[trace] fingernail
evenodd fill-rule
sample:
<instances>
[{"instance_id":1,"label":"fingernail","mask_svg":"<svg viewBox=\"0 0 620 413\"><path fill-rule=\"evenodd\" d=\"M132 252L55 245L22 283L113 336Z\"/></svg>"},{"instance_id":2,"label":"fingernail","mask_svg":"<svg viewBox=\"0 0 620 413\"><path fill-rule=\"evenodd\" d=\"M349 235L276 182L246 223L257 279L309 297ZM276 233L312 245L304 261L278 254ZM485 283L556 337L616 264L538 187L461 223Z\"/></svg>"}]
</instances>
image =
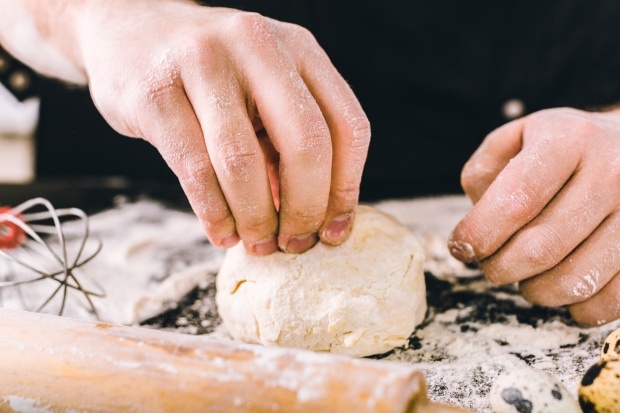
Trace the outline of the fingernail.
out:
<instances>
[{"instance_id":1,"label":"fingernail","mask_svg":"<svg viewBox=\"0 0 620 413\"><path fill-rule=\"evenodd\" d=\"M351 224L351 214L346 214L337 217L332 220L324 231L323 233L322 240L330 244L337 244L343 241L349 233Z\"/></svg>"},{"instance_id":2,"label":"fingernail","mask_svg":"<svg viewBox=\"0 0 620 413\"><path fill-rule=\"evenodd\" d=\"M276 239L275 235L271 235L256 243L251 246L248 249L249 252L254 255L267 255L272 253L277 250L277 246Z\"/></svg>"},{"instance_id":3,"label":"fingernail","mask_svg":"<svg viewBox=\"0 0 620 413\"><path fill-rule=\"evenodd\" d=\"M317 241L318 237L316 233L311 233L303 235L294 236L289 239L286 244L285 251L289 253L300 253L305 251L312 247Z\"/></svg>"},{"instance_id":4,"label":"fingernail","mask_svg":"<svg viewBox=\"0 0 620 413\"><path fill-rule=\"evenodd\" d=\"M465 263L470 263L476 261L476 257L473 248L469 243L458 241L449 240L448 245L451 254L457 259Z\"/></svg>"},{"instance_id":5,"label":"fingernail","mask_svg":"<svg viewBox=\"0 0 620 413\"><path fill-rule=\"evenodd\" d=\"M239 238L238 234L235 232L230 235L221 240L221 241L220 245L224 248L230 248L234 246L239 242Z\"/></svg>"}]
</instances>

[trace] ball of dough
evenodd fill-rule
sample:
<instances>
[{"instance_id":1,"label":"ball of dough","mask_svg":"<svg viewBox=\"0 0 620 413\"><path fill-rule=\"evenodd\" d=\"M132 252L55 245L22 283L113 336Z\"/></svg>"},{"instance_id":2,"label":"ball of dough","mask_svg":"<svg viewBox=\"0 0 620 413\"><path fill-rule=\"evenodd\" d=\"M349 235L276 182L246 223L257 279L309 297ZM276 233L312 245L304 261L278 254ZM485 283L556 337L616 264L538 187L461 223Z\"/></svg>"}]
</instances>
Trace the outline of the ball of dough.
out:
<instances>
[{"instance_id":1,"label":"ball of dough","mask_svg":"<svg viewBox=\"0 0 620 413\"><path fill-rule=\"evenodd\" d=\"M217 278L217 303L219 312L225 326L233 338L246 342L300 348L316 351L362 356L384 353L407 342L409 336L423 319L426 311L426 292L423 269L424 251L416 236L390 216L368 206L358 206L352 234L346 242L336 247L320 243L302 254L286 254L281 252L259 257L246 255L242 244L228 250Z\"/></svg>"}]
</instances>

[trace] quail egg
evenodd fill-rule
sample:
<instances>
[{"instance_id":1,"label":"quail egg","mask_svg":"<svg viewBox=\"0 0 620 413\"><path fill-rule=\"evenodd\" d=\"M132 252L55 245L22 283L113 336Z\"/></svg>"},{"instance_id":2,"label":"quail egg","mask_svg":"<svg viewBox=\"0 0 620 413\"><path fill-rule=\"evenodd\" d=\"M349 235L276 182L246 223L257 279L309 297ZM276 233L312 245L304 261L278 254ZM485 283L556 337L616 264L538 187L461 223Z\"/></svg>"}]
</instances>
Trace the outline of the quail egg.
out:
<instances>
[{"instance_id":1,"label":"quail egg","mask_svg":"<svg viewBox=\"0 0 620 413\"><path fill-rule=\"evenodd\" d=\"M602 347L601 352L601 360L607 360L616 359L620 358L620 328L612 332L605 340Z\"/></svg>"},{"instance_id":2,"label":"quail egg","mask_svg":"<svg viewBox=\"0 0 620 413\"><path fill-rule=\"evenodd\" d=\"M582 379L579 389L579 402L584 413L596 412L599 413L605 413L620 412L620 359L611 359L609 360L601 360L596 363L587 370Z\"/></svg>"},{"instance_id":3,"label":"quail egg","mask_svg":"<svg viewBox=\"0 0 620 413\"><path fill-rule=\"evenodd\" d=\"M489 400L493 413L550 413L554 412L571 413L580 413L579 405L566 388L558 379L542 371L527 367L506 371L496 380L490 392Z\"/></svg>"}]
</instances>

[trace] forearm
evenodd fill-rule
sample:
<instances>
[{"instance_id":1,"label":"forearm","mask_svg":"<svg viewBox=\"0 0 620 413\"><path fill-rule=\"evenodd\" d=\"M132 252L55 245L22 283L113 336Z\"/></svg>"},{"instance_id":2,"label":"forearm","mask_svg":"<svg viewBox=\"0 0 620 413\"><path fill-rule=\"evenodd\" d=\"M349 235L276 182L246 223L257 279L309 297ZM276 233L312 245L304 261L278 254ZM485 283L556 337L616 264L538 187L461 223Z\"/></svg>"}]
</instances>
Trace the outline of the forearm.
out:
<instances>
[{"instance_id":1,"label":"forearm","mask_svg":"<svg viewBox=\"0 0 620 413\"><path fill-rule=\"evenodd\" d=\"M86 76L81 61L77 38L78 15L84 2L83 0L0 0L0 44L17 58L37 71L45 75L61 79L72 83L86 84Z\"/></svg>"}]
</instances>

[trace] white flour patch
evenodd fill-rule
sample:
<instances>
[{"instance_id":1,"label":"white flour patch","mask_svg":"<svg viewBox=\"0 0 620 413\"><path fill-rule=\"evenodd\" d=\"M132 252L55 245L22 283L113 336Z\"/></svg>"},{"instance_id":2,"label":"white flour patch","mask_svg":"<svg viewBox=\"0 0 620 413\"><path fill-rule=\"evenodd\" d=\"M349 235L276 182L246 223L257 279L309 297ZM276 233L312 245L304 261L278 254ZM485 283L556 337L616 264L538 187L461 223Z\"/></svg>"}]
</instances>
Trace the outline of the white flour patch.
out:
<instances>
[{"instance_id":1,"label":"white flour patch","mask_svg":"<svg viewBox=\"0 0 620 413\"><path fill-rule=\"evenodd\" d=\"M0 401L8 405L9 411L19 412L36 413L51 413L54 411L48 407L42 406L36 401L21 397L15 396L10 396L3 399L0 399ZM2 407L2 403L0 403L0 408Z\"/></svg>"},{"instance_id":2,"label":"white flour patch","mask_svg":"<svg viewBox=\"0 0 620 413\"><path fill-rule=\"evenodd\" d=\"M105 298L93 297L93 303L102 321L126 324L137 323L176 305L183 296L217 272L223 256L223 251L209 244L196 217L190 213L174 211L154 202L143 201L132 204L122 204L115 208L93 216L90 220L90 248L96 239L102 240L103 247L98 256L78 270L76 276L84 286L94 291L104 290ZM57 283L42 281L17 287L6 287L0 290L0 303L5 308L35 310L54 290ZM87 303L79 292L69 289L64 314L71 317L95 319ZM0 257L0 279L25 280L36 278L36 274ZM44 312L55 314L59 311L62 294L57 294ZM66 225L70 248L77 246L77 240L71 238L71 225ZM31 254L31 263L39 265L46 262Z\"/></svg>"}]
</instances>

